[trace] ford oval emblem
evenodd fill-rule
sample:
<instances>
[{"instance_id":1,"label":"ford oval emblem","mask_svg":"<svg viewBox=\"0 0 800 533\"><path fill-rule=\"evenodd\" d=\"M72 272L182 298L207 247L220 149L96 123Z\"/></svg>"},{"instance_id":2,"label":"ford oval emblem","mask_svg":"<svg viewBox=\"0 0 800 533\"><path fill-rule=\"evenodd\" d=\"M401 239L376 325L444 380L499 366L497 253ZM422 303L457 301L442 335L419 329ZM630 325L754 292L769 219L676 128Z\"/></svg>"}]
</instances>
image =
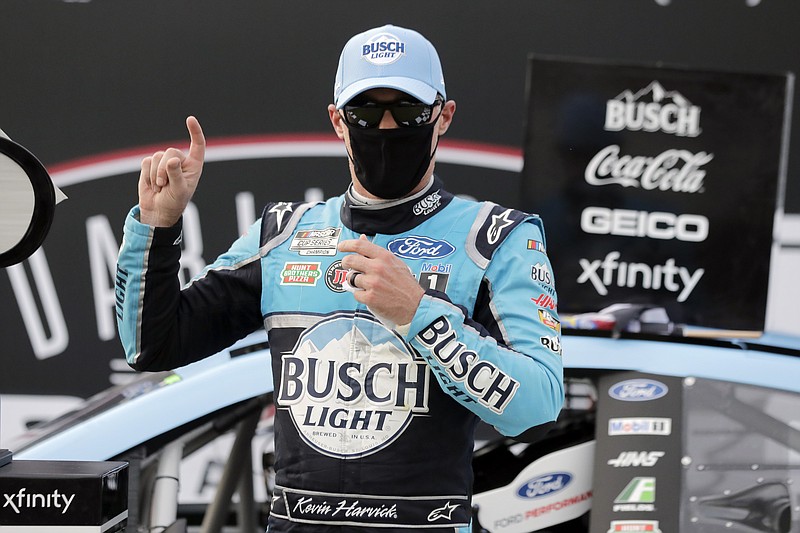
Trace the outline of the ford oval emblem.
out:
<instances>
[{"instance_id":1,"label":"ford oval emblem","mask_svg":"<svg viewBox=\"0 0 800 533\"><path fill-rule=\"evenodd\" d=\"M635 402L655 400L664 396L668 393L669 388L665 384L655 380L647 379L629 379L615 384L609 388L609 395L613 398L618 400Z\"/></svg>"},{"instance_id":2,"label":"ford oval emblem","mask_svg":"<svg viewBox=\"0 0 800 533\"><path fill-rule=\"evenodd\" d=\"M517 495L523 498L532 499L543 497L557 492L567 487L572 479L572 475L565 472L555 472L541 475L530 480L517 489Z\"/></svg>"},{"instance_id":3,"label":"ford oval emblem","mask_svg":"<svg viewBox=\"0 0 800 533\"><path fill-rule=\"evenodd\" d=\"M455 246L444 240L438 240L420 236L409 236L396 239L388 243L387 248L396 256L408 259L435 259L442 258L451 254L455 251Z\"/></svg>"}]
</instances>

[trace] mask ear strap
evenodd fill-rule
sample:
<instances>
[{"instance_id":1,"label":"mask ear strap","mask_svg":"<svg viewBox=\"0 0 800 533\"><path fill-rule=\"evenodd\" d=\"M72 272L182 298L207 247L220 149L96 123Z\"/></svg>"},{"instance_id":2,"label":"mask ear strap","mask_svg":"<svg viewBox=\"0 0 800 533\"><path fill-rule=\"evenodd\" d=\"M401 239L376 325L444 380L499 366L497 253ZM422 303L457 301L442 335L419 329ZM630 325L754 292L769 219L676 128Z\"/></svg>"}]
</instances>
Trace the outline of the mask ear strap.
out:
<instances>
[{"instance_id":1,"label":"mask ear strap","mask_svg":"<svg viewBox=\"0 0 800 533\"><path fill-rule=\"evenodd\" d=\"M348 143L344 143L345 145L345 150L350 161L357 170L358 165L353 156L348 146ZM349 123L347 123L344 117L340 114L341 120L348 132L351 130ZM438 145L438 138L437 143Z\"/></svg>"},{"instance_id":2,"label":"mask ear strap","mask_svg":"<svg viewBox=\"0 0 800 533\"><path fill-rule=\"evenodd\" d=\"M435 132L436 136L436 143L433 150L430 156L432 160L438 148L439 142L441 135ZM435 120L431 123L435 126L442 114L444 109L444 101L440 105L440 110Z\"/></svg>"}]
</instances>

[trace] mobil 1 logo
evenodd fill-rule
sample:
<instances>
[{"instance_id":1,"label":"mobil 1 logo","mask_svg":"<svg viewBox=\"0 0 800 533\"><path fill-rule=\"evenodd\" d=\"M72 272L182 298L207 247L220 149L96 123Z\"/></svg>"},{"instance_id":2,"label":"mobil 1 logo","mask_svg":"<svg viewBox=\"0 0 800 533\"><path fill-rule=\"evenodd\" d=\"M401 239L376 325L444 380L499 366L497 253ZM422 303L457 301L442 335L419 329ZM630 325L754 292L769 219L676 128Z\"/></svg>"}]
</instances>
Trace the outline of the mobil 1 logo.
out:
<instances>
[{"instance_id":1,"label":"mobil 1 logo","mask_svg":"<svg viewBox=\"0 0 800 533\"><path fill-rule=\"evenodd\" d=\"M421 267L419 278L419 282L423 289L430 289L442 292L446 292L447 287L452 268L452 264L446 263L436 263L424 262Z\"/></svg>"}]
</instances>

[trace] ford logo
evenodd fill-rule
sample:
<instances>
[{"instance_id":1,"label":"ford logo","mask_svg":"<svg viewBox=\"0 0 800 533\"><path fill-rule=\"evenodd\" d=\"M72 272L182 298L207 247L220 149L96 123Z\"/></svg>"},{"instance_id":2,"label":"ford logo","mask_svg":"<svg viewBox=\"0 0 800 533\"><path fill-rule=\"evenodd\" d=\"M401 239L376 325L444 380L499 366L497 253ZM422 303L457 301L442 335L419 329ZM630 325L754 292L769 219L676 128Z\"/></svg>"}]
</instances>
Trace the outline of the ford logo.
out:
<instances>
[{"instance_id":1,"label":"ford logo","mask_svg":"<svg viewBox=\"0 0 800 533\"><path fill-rule=\"evenodd\" d=\"M538 476L528 481L517 490L517 495L523 498L532 499L547 496L557 492L567 487L572 479L572 475L565 472L555 472Z\"/></svg>"},{"instance_id":2,"label":"ford logo","mask_svg":"<svg viewBox=\"0 0 800 533\"><path fill-rule=\"evenodd\" d=\"M611 387L608 392L611 397L618 400L636 402L654 400L662 397L667 394L669 389L665 384L655 380L645 379L632 379L617 383Z\"/></svg>"},{"instance_id":3,"label":"ford logo","mask_svg":"<svg viewBox=\"0 0 800 533\"><path fill-rule=\"evenodd\" d=\"M448 242L443 240L437 240L426 237L418 236L410 236L402 238L396 239L388 243L387 248L396 256L409 259L436 259L445 257L451 254L455 251L455 247Z\"/></svg>"}]
</instances>

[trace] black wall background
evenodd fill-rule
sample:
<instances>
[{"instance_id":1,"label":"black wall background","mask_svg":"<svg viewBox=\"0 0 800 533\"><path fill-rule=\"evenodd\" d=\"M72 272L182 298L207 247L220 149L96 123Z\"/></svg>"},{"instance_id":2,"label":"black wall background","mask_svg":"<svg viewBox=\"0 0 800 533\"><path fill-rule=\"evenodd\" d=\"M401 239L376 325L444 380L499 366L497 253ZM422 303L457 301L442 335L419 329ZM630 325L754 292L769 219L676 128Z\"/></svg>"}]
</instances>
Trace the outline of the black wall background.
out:
<instances>
[{"instance_id":1,"label":"black wall background","mask_svg":"<svg viewBox=\"0 0 800 533\"><path fill-rule=\"evenodd\" d=\"M448 96L457 102L458 110L448 138L523 149L527 54L534 53L758 73L800 72L800 2L793 0L598 0L401 1L147 0L68 2L53 0L3 0L0 4L0 128L52 167L86 156L185 139L185 116L198 115L208 138L277 133L331 133L325 106L331 101L333 80L341 47L352 34L389 22L418 29L436 45L444 65ZM44 246L69 330L69 347L44 361L35 358L7 277L0 274L0 356L6 364L0 370L0 393L72 394L86 396L108 385L109 361L123 356L117 340L98 340L86 256L86 219L101 214L108 218L119 241L124 214L135 201L136 175L130 174L64 188L71 200L57 207L55 225ZM231 199L236 190L254 190L258 204L271 200L298 199L306 187L322 187L327 195L338 194L348 180L344 161L320 159L302 164L292 160L209 165L195 203L203 213L204 258L211 260L237 235ZM443 165L441 173L451 189L518 207L518 177L505 172L496 186L484 187L491 172ZM785 205L788 212L800 212L800 162L795 148L790 153ZM800 142L795 118L791 136L793 148Z\"/></svg>"}]
</instances>

